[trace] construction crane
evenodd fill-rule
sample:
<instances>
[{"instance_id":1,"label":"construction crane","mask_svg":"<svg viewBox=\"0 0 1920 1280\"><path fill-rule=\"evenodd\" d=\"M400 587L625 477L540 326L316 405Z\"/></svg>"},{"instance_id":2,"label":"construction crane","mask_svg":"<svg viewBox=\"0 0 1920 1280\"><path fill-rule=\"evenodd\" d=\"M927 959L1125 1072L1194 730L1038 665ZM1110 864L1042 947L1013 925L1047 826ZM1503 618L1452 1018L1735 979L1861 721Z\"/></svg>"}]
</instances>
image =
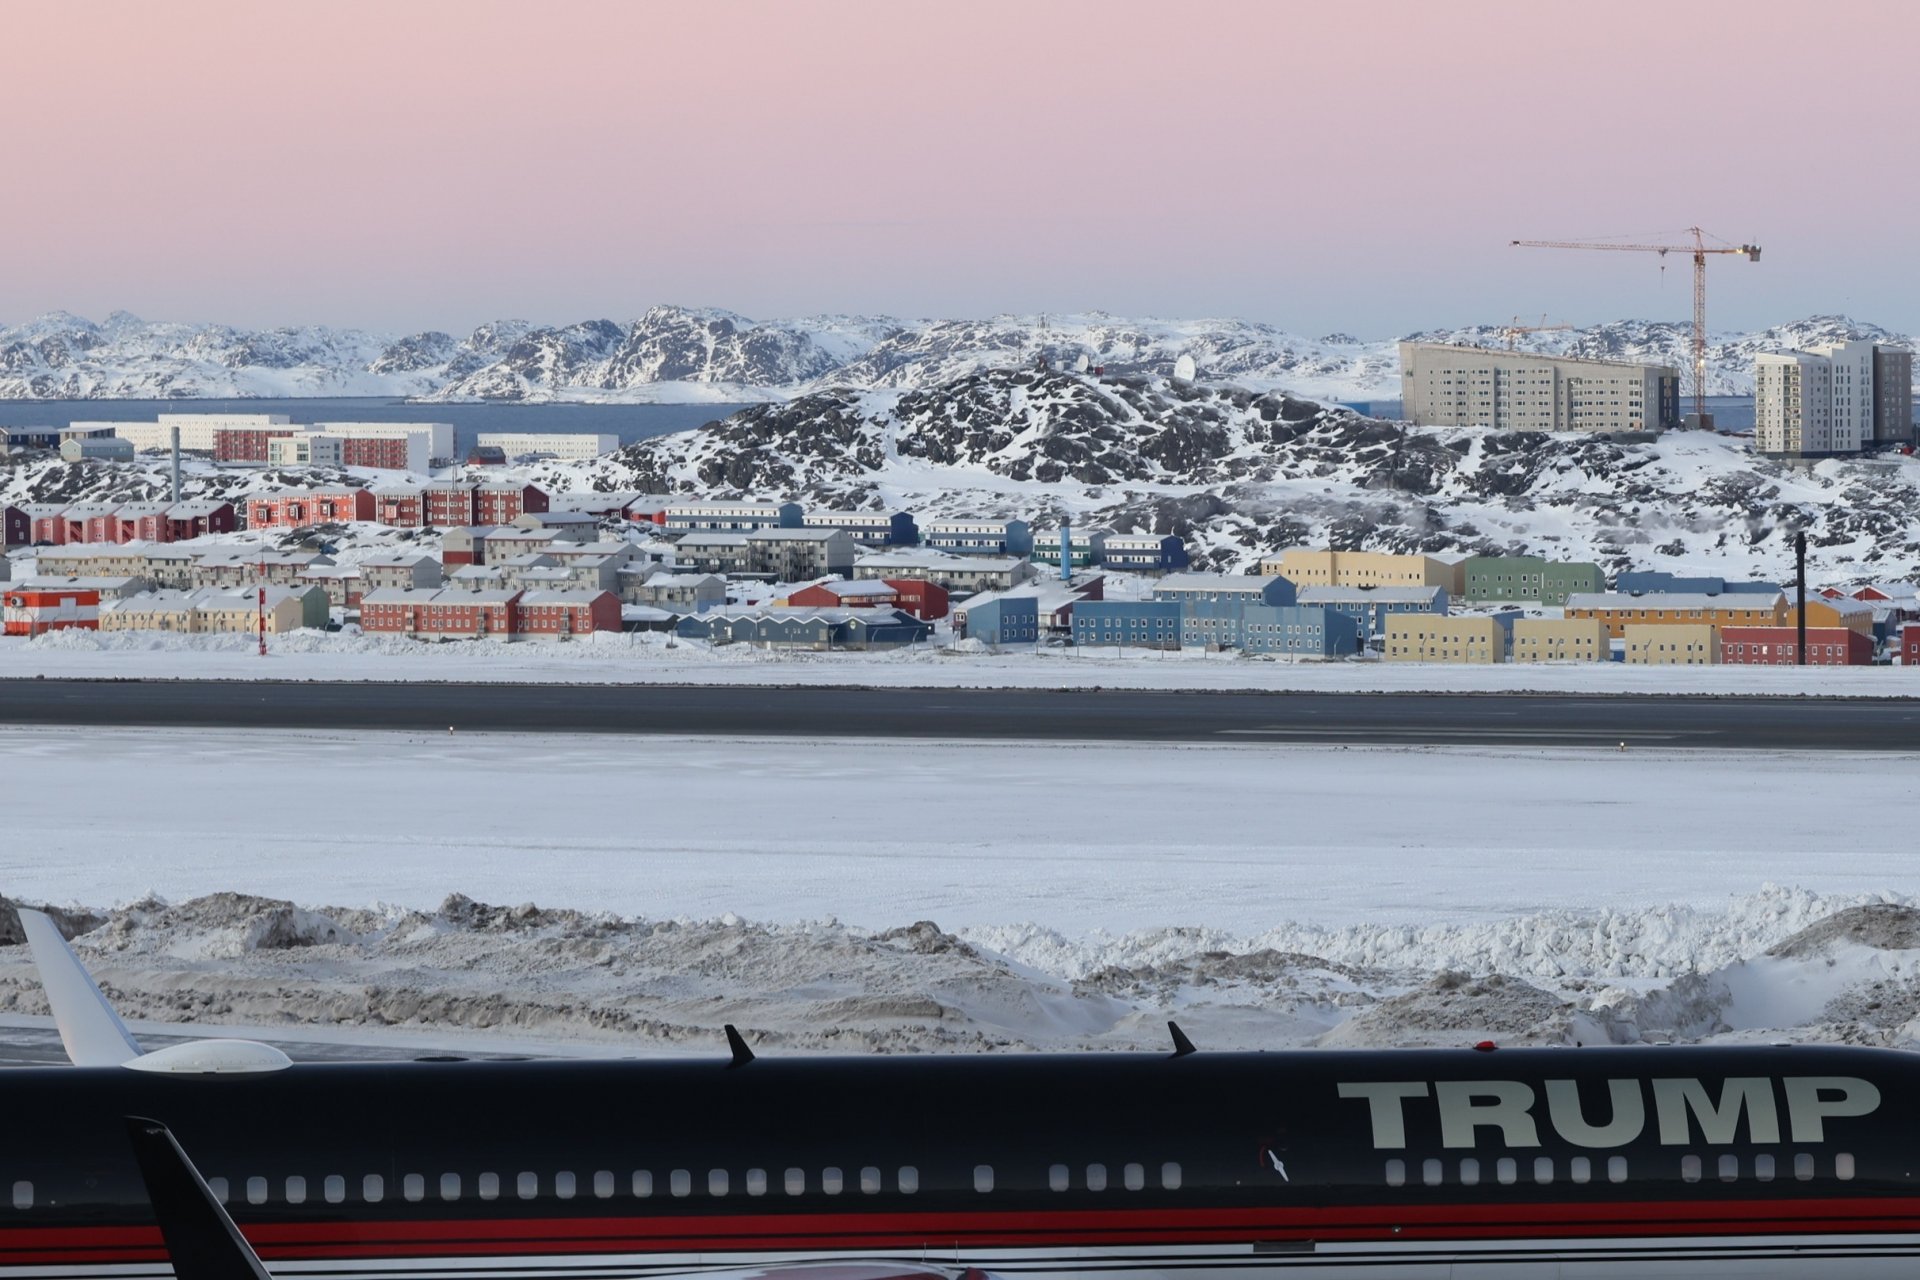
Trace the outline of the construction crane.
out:
<instances>
[{"instance_id":1,"label":"construction crane","mask_svg":"<svg viewBox=\"0 0 1920 1280\"><path fill-rule=\"evenodd\" d=\"M1506 338L1507 350L1515 350L1516 340L1520 335L1539 332L1568 331L1574 327L1569 324L1546 324L1547 317L1544 313L1540 318L1540 323L1536 325L1525 325L1521 323L1521 317L1515 316L1510 324L1501 328L1498 332Z\"/></svg>"},{"instance_id":2,"label":"construction crane","mask_svg":"<svg viewBox=\"0 0 1920 1280\"><path fill-rule=\"evenodd\" d=\"M1706 377L1706 261L1709 254L1741 254L1756 262L1760 259L1761 249L1758 245L1710 246L1705 244L1706 233L1696 226L1686 229L1695 242L1691 245L1675 245L1527 240L1512 240L1512 246L1566 249L1653 252L1664 258L1669 253L1691 254L1694 267L1694 301L1692 343L1694 417L1696 426L1706 427L1711 421L1705 411Z\"/></svg>"}]
</instances>

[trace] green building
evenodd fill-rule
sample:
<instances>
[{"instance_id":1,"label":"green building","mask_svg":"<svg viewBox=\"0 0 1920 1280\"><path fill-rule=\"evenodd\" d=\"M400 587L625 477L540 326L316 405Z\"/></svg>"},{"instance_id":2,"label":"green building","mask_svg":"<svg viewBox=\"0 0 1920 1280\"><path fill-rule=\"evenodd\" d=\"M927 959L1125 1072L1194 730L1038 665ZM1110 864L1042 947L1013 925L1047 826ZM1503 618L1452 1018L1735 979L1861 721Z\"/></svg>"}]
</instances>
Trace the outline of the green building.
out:
<instances>
[{"instance_id":1,"label":"green building","mask_svg":"<svg viewBox=\"0 0 1920 1280\"><path fill-rule=\"evenodd\" d=\"M1465 564L1465 599L1471 601L1502 602L1534 602L1551 606L1563 606L1570 594L1605 591L1605 577L1600 568L1593 563L1561 563L1530 556L1470 557Z\"/></svg>"}]
</instances>

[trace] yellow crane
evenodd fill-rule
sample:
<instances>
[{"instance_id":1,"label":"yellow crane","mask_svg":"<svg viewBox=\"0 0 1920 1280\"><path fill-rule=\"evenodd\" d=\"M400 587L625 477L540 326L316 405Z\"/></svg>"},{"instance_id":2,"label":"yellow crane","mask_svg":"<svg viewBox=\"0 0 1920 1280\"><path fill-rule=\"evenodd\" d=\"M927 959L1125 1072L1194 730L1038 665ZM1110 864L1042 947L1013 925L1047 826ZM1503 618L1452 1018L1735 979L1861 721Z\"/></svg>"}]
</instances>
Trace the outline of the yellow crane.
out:
<instances>
[{"instance_id":1,"label":"yellow crane","mask_svg":"<svg viewBox=\"0 0 1920 1280\"><path fill-rule=\"evenodd\" d=\"M1706 260L1708 255L1740 254L1757 263L1762 249L1756 245L1723 245L1709 246L1705 243L1706 235L1700 227L1691 227L1686 230L1693 237L1693 244L1669 245L1608 242L1579 242L1536 240L1512 240L1510 245L1522 247L1640 252L1652 252L1664 258L1668 253L1683 253L1692 255L1694 270L1694 301L1692 345L1693 385L1695 425L1705 427L1710 421L1705 411L1706 353Z\"/></svg>"},{"instance_id":2,"label":"yellow crane","mask_svg":"<svg viewBox=\"0 0 1920 1280\"><path fill-rule=\"evenodd\" d=\"M1569 324L1548 324L1544 313L1540 318L1540 323L1536 325L1526 325L1521 323L1521 317L1515 315L1509 325L1502 327L1498 332L1505 337L1508 351L1514 350L1517 337L1529 333L1572 330L1573 326Z\"/></svg>"}]
</instances>

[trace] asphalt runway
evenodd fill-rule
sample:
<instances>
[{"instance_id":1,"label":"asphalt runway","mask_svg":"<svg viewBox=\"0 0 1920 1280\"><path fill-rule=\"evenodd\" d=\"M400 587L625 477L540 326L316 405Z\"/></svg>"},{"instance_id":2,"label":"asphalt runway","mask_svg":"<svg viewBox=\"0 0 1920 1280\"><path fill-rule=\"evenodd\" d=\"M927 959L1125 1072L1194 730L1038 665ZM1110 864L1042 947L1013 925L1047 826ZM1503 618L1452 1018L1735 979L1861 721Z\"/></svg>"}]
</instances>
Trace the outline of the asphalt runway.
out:
<instances>
[{"instance_id":1,"label":"asphalt runway","mask_svg":"<svg viewBox=\"0 0 1920 1280\"><path fill-rule=\"evenodd\" d=\"M1744 698L1660 696L1230 693L1093 690L1057 691L315 682L32 680L0 680L0 724L458 731L895 738L952 740L1481 745L1920 751L1920 701L1901 699Z\"/></svg>"}]
</instances>

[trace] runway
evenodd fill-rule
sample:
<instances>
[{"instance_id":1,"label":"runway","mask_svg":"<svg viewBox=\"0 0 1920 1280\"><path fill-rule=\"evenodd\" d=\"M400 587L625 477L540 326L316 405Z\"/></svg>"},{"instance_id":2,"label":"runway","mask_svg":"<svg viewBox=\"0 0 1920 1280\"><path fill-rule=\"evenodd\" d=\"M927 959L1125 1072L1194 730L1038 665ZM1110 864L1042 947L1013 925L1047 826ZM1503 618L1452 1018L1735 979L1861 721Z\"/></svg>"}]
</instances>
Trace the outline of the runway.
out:
<instances>
[{"instance_id":1,"label":"runway","mask_svg":"<svg viewBox=\"0 0 1920 1280\"><path fill-rule=\"evenodd\" d=\"M226 727L885 738L958 740L1472 745L1920 751L1920 701L1903 699L1735 698L1665 696L1234 693L1086 690L884 689L408 683L89 680L0 680L0 724Z\"/></svg>"}]
</instances>

